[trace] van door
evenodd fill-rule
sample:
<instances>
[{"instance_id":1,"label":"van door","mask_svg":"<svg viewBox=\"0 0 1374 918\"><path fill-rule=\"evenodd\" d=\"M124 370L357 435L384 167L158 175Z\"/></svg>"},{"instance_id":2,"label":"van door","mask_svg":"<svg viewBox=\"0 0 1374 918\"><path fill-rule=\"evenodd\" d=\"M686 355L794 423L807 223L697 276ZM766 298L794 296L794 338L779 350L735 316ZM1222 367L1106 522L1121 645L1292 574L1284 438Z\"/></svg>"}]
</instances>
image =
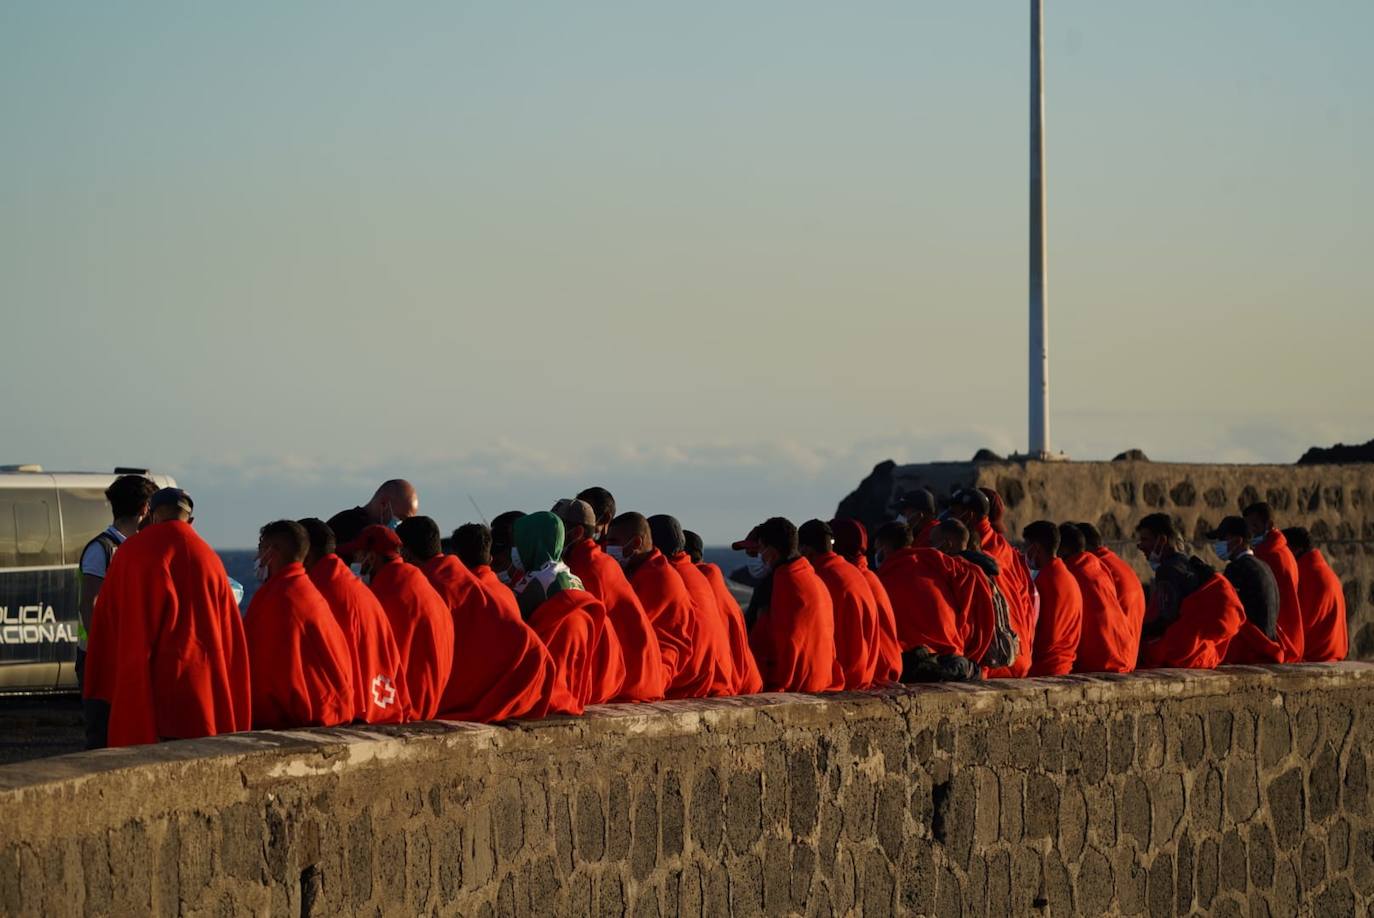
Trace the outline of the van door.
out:
<instances>
[{"instance_id":1,"label":"van door","mask_svg":"<svg viewBox=\"0 0 1374 918\"><path fill-rule=\"evenodd\" d=\"M27 487L0 489L0 690L50 690L56 687L62 660L75 655L76 632L58 619L57 610L70 604L71 572L63 563L60 516L54 487Z\"/></svg>"}]
</instances>

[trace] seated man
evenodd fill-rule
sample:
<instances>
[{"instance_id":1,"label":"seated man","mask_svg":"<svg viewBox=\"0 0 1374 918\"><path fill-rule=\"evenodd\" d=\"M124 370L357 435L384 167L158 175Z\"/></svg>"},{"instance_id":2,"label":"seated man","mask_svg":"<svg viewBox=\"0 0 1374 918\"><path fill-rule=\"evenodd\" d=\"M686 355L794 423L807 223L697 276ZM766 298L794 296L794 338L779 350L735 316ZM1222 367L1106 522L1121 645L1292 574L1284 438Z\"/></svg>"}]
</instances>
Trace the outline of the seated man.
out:
<instances>
[{"instance_id":1,"label":"seated man","mask_svg":"<svg viewBox=\"0 0 1374 918\"><path fill-rule=\"evenodd\" d=\"M1296 558L1299 575L1299 594L1304 626L1304 660L1308 662L1327 662L1344 660L1348 652L1348 639L1345 595L1339 578L1328 564L1321 551L1313 546L1310 535L1305 528L1295 527L1282 531Z\"/></svg>"},{"instance_id":2,"label":"seated man","mask_svg":"<svg viewBox=\"0 0 1374 918\"><path fill-rule=\"evenodd\" d=\"M1020 652L1009 666L986 671L988 677L1020 677L1028 674L1033 660L1032 652L1037 626L1039 597L1024 558L1011 546L998 526L993 525L994 506L986 492L970 488L957 491L951 498L949 516L964 524L971 536L970 547L992 556L999 570L997 580L999 589L1006 602L1010 626L1017 636Z\"/></svg>"},{"instance_id":3,"label":"seated man","mask_svg":"<svg viewBox=\"0 0 1374 918\"><path fill-rule=\"evenodd\" d=\"M745 624L743 612L726 583L722 572L718 566L703 559L704 544L700 536L693 531L684 531L686 551L692 562L708 581L715 597L718 609L722 612L727 624L731 664L735 679L732 689L728 694L744 695L759 693L762 689L762 680L748 643L748 630Z\"/></svg>"},{"instance_id":4,"label":"seated man","mask_svg":"<svg viewBox=\"0 0 1374 918\"><path fill-rule=\"evenodd\" d=\"M353 678L354 720L366 723L400 723L407 720L410 704L405 685L402 659L389 621L376 596L356 577L335 552L335 537L326 523L316 518L298 520L310 540L305 566L312 583L324 598L341 629L348 647Z\"/></svg>"},{"instance_id":5,"label":"seated man","mask_svg":"<svg viewBox=\"0 0 1374 918\"><path fill-rule=\"evenodd\" d=\"M309 546L309 536L299 523L281 519L261 527L255 571L262 584L254 595L243 620L251 668L253 725L255 729L283 729L318 726L334 726L352 721L354 715L353 674L347 641L327 602L312 584L303 565Z\"/></svg>"},{"instance_id":6,"label":"seated man","mask_svg":"<svg viewBox=\"0 0 1374 918\"><path fill-rule=\"evenodd\" d=\"M1251 548L1249 530L1241 517L1231 516L1223 519L1217 528L1207 534L1219 559L1227 564L1223 574L1234 588L1241 602L1246 618L1228 646L1224 662L1229 664L1283 663L1284 650L1277 640L1276 624L1280 605L1277 583L1270 568L1255 556Z\"/></svg>"},{"instance_id":7,"label":"seated man","mask_svg":"<svg viewBox=\"0 0 1374 918\"><path fill-rule=\"evenodd\" d=\"M1095 556L1109 573L1116 589L1117 601L1128 621L1130 642L1126 649L1127 656L1133 663L1137 659L1146 606L1143 583L1130 564L1104 544L1101 532L1091 523L1081 522L1076 524L1084 538L1087 551Z\"/></svg>"},{"instance_id":8,"label":"seated man","mask_svg":"<svg viewBox=\"0 0 1374 918\"><path fill-rule=\"evenodd\" d=\"M803 524L798 533L800 554L807 559L829 592L834 613L836 656L844 676L844 688L849 689L863 689L873 686L880 661L879 616L876 599L860 571L833 551L834 539L830 526L821 520L813 519Z\"/></svg>"},{"instance_id":9,"label":"seated man","mask_svg":"<svg viewBox=\"0 0 1374 918\"><path fill-rule=\"evenodd\" d=\"M514 593L498 576L492 568L493 534L487 526L481 523L467 523L455 529L450 539L454 554L475 577L486 593L489 601L498 607L509 617L521 620L519 606Z\"/></svg>"},{"instance_id":10,"label":"seated man","mask_svg":"<svg viewBox=\"0 0 1374 918\"><path fill-rule=\"evenodd\" d=\"M1137 527L1137 547L1149 560L1155 574L1137 668L1184 668L1211 669L1221 664L1231 641L1245 620L1245 614L1239 598L1231 584L1204 562L1181 552L1183 541L1168 514L1156 513L1144 517Z\"/></svg>"},{"instance_id":11,"label":"seated man","mask_svg":"<svg viewBox=\"0 0 1374 918\"><path fill-rule=\"evenodd\" d=\"M651 536L655 548L659 550L682 580L691 600L695 636L694 643L701 645L710 671L710 679L706 694L710 696L726 696L734 693L735 677L732 664L727 620L717 605L714 592L705 576L695 566L685 550L685 538L679 521L670 515L658 514L648 518Z\"/></svg>"},{"instance_id":12,"label":"seated man","mask_svg":"<svg viewBox=\"0 0 1374 918\"><path fill-rule=\"evenodd\" d=\"M878 611L878 629L879 665L875 673L875 683L892 683L899 681L903 667L902 653L896 630L896 622L889 595L878 576L867 564L868 539L866 526L856 520L836 519L829 524L834 535L834 551L857 569L868 585Z\"/></svg>"},{"instance_id":13,"label":"seated man","mask_svg":"<svg viewBox=\"0 0 1374 918\"><path fill-rule=\"evenodd\" d=\"M1072 672L1129 672L1134 669L1136 660L1130 623L1118 602L1116 586L1109 571L1096 556L1086 550L1086 540L1083 533L1074 523L1064 523L1059 526L1060 538L1058 555L1078 586L1083 605L1081 634ZM1045 604L1042 591L1042 615Z\"/></svg>"},{"instance_id":14,"label":"seated man","mask_svg":"<svg viewBox=\"0 0 1374 918\"><path fill-rule=\"evenodd\" d=\"M362 563L365 579L387 615L401 656L411 708L408 714L410 720L429 720L435 717L452 668L455 638L453 622L446 602L434 589L421 571L400 558L400 539L392 528L380 525L372 525L365 528L358 538L344 548L345 553Z\"/></svg>"},{"instance_id":15,"label":"seated man","mask_svg":"<svg viewBox=\"0 0 1374 918\"><path fill-rule=\"evenodd\" d=\"M903 523L887 523L879 529L875 537L878 565L878 576L892 603L899 644L904 653L923 646L935 654L968 656L960 627L964 609L958 607L959 601L950 594L948 581L954 566L952 560L931 549L912 548L910 529Z\"/></svg>"},{"instance_id":16,"label":"seated man","mask_svg":"<svg viewBox=\"0 0 1374 918\"><path fill-rule=\"evenodd\" d=\"M902 495L898 500L897 505L898 514L912 532L912 547L923 548L931 548L931 536L939 520L935 497L929 489L920 488Z\"/></svg>"},{"instance_id":17,"label":"seated man","mask_svg":"<svg viewBox=\"0 0 1374 918\"><path fill-rule=\"evenodd\" d=\"M828 591L807 560L799 554L797 528L785 518L774 517L759 525L754 533L758 554L772 574L767 607L761 609L751 631L751 647L760 670L765 691L790 692L830 692L843 690L844 675L836 658L833 608Z\"/></svg>"},{"instance_id":18,"label":"seated man","mask_svg":"<svg viewBox=\"0 0 1374 918\"><path fill-rule=\"evenodd\" d=\"M552 511L562 519L567 542L563 558L572 573L582 581L584 588L602 603L621 647L626 673L621 692L614 700L620 702L642 702L662 700L665 696L666 681L662 665L662 653L652 624L619 563L608 556L594 540L597 524L593 508L583 500L558 500Z\"/></svg>"},{"instance_id":19,"label":"seated man","mask_svg":"<svg viewBox=\"0 0 1374 918\"><path fill-rule=\"evenodd\" d=\"M544 510L520 517L514 524L513 535L525 574L514 587L525 619L549 650L557 672L554 707L566 713L580 714L586 705L604 702L618 695L626 673L618 644L606 627L605 609L560 560L563 547L563 526L557 516Z\"/></svg>"},{"instance_id":20,"label":"seated man","mask_svg":"<svg viewBox=\"0 0 1374 918\"><path fill-rule=\"evenodd\" d=\"M1269 566L1274 575L1279 595L1279 609L1276 625L1278 640L1283 649L1285 662L1301 662L1304 658L1304 618L1298 593L1299 576L1296 561L1283 534L1275 526L1271 507L1268 503L1260 502L1246 507L1243 513L1255 555Z\"/></svg>"},{"instance_id":21,"label":"seated man","mask_svg":"<svg viewBox=\"0 0 1374 918\"><path fill-rule=\"evenodd\" d=\"M123 746L202 737L251 729L251 682L247 649L239 609L220 558L192 529L193 502L184 490L169 487L151 495L145 528L125 541L113 555L91 617L84 697L109 702L108 745Z\"/></svg>"},{"instance_id":22,"label":"seated man","mask_svg":"<svg viewBox=\"0 0 1374 918\"><path fill-rule=\"evenodd\" d=\"M1025 545L1025 557L1040 596L1040 609L1031 656L1030 676L1065 675L1073 670L1083 626L1083 598L1077 582L1062 560L1057 557L1060 539L1059 528L1051 521L1038 520L1025 527L1022 534Z\"/></svg>"},{"instance_id":23,"label":"seated man","mask_svg":"<svg viewBox=\"0 0 1374 918\"><path fill-rule=\"evenodd\" d=\"M419 568L450 609L455 637L453 661L437 711L441 719L489 722L525 717L536 718L546 715L557 677L552 657L532 629L516 615L511 616L489 598L483 586L458 557L439 552L439 528L430 517L418 516L403 521L396 531L402 543L402 557Z\"/></svg>"}]
</instances>

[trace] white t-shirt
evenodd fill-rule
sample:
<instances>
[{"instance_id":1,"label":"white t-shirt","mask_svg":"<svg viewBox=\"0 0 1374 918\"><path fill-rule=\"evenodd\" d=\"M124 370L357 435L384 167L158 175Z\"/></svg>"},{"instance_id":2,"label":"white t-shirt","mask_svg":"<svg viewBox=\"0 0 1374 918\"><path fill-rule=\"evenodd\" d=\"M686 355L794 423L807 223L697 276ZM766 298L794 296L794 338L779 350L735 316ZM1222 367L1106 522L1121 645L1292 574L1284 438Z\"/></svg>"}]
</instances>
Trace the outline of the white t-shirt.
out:
<instances>
[{"instance_id":1,"label":"white t-shirt","mask_svg":"<svg viewBox=\"0 0 1374 918\"><path fill-rule=\"evenodd\" d=\"M86 549L80 560L80 569L82 573L101 578L106 576L108 560L105 547L98 542L93 540ZM117 546L125 541L126 536L111 524L102 534L110 536Z\"/></svg>"}]
</instances>

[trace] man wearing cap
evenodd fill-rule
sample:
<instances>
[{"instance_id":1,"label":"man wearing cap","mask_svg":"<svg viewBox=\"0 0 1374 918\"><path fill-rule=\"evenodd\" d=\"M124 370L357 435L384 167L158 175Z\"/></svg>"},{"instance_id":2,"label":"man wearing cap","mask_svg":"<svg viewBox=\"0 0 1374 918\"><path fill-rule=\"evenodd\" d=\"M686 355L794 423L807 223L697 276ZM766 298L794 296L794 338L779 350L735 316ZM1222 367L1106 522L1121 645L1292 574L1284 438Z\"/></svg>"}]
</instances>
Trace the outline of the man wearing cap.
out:
<instances>
[{"instance_id":1,"label":"man wearing cap","mask_svg":"<svg viewBox=\"0 0 1374 918\"><path fill-rule=\"evenodd\" d=\"M904 654L923 646L936 655L961 655L977 661L983 653L968 644L965 637L968 620L984 618L976 602L979 585L974 572L963 562L930 549L912 548L910 529L902 522L891 522L879 528L875 540L879 562L878 575L892 603L899 644ZM991 592L988 587L985 597L990 610Z\"/></svg>"},{"instance_id":2,"label":"man wearing cap","mask_svg":"<svg viewBox=\"0 0 1374 918\"><path fill-rule=\"evenodd\" d=\"M553 709L578 715L586 705L608 702L620 693L625 675L623 657L613 629L609 629L604 606L590 594L561 560L564 526L552 512L540 511L523 516L514 523L515 546L527 572L514 588L525 619L548 648L557 672Z\"/></svg>"},{"instance_id":3,"label":"man wearing cap","mask_svg":"<svg viewBox=\"0 0 1374 918\"><path fill-rule=\"evenodd\" d=\"M1304 617L1304 660L1308 662L1328 662L1344 660L1348 652L1348 639L1345 596L1340 579L1331 568L1320 550L1314 547L1308 530L1299 526L1283 530L1283 535L1296 558L1299 574L1299 595Z\"/></svg>"},{"instance_id":4,"label":"man wearing cap","mask_svg":"<svg viewBox=\"0 0 1374 918\"><path fill-rule=\"evenodd\" d=\"M1170 517L1162 512L1145 516L1137 525L1137 546L1156 573L1140 649L1138 668L1214 668L1222 663L1232 639L1246 620L1245 611L1235 590L1225 578L1200 559L1182 552L1185 543Z\"/></svg>"},{"instance_id":5,"label":"man wearing cap","mask_svg":"<svg viewBox=\"0 0 1374 918\"><path fill-rule=\"evenodd\" d=\"M1135 668L1134 644L1128 619L1118 602L1116 588L1110 573L1095 556L1086 550L1086 541L1081 530L1073 522L1059 525L1058 557L1077 584L1082 601L1081 634L1073 667L1073 672L1129 672ZM1045 604L1042 591L1042 611Z\"/></svg>"},{"instance_id":6,"label":"man wearing cap","mask_svg":"<svg viewBox=\"0 0 1374 918\"><path fill-rule=\"evenodd\" d=\"M563 522L566 546L562 557L573 574L581 580L585 589L601 602L607 613L607 627L613 630L620 644L625 666L625 678L620 694L613 700L623 702L642 702L662 700L665 696L666 682L658 639L643 607L626 577L620 564L606 555L594 539L598 527L593 509L586 501L579 499L561 499L554 504L553 511Z\"/></svg>"},{"instance_id":7,"label":"man wearing cap","mask_svg":"<svg viewBox=\"0 0 1374 918\"><path fill-rule=\"evenodd\" d=\"M361 562L365 579L388 616L403 663L407 692L411 705L409 715L411 720L430 720L436 716L453 664L455 639L454 626L447 604L419 569L400 558L401 542L395 531L387 526L375 524L365 528L357 538L341 550Z\"/></svg>"},{"instance_id":8,"label":"man wearing cap","mask_svg":"<svg viewBox=\"0 0 1374 918\"><path fill-rule=\"evenodd\" d=\"M748 642L748 630L745 625L743 612L727 585L719 567L703 558L704 542L696 532L684 530L685 549L689 557L711 586L717 607L722 613L727 625L731 667L735 677L732 695L754 694L762 691L762 680Z\"/></svg>"},{"instance_id":9,"label":"man wearing cap","mask_svg":"<svg viewBox=\"0 0 1374 918\"><path fill-rule=\"evenodd\" d=\"M834 539L830 526L818 518L803 523L798 532L799 552L810 564L829 592L834 618L834 638L837 660L844 675L844 688L849 689L867 689L875 683L880 662L879 617L877 603L863 576L857 569L833 551Z\"/></svg>"},{"instance_id":10,"label":"man wearing cap","mask_svg":"<svg viewBox=\"0 0 1374 918\"><path fill-rule=\"evenodd\" d=\"M829 592L808 561L800 554L796 527L787 519L774 516L756 528L757 551L772 573L772 584L766 608L761 609L751 631L751 645L762 676L764 691L822 693L842 690L845 683L844 674L836 657L834 612Z\"/></svg>"},{"instance_id":11,"label":"man wearing cap","mask_svg":"<svg viewBox=\"0 0 1374 918\"><path fill-rule=\"evenodd\" d=\"M869 567L867 555L868 545L867 529L860 522L850 519L837 519L830 522L833 539L833 550L856 569L864 579L874 599L878 614L878 639L879 661L875 674L875 683L897 682L900 678L903 665L895 618L890 598L878 575Z\"/></svg>"},{"instance_id":12,"label":"man wearing cap","mask_svg":"<svg viewBox=\"0 0 1374 918\"><path fill-rule=\"evenodd\" d=\"M194 738L251 729L251 686L248 655L239 608L218 555L195 533L190 523L194 506L188 493L179 489L162 489L149 498L149 518L157 521L127 539L113 556L93 612L88 651L85 696L110 702L108 744L119 747L168 739Z\"/></svg>"},{"instance_id":13,"label":"man wearing cap","mask_svg":"<svg viewBox=\"0 0 1374 918\"><path fill-rule=\"evenodd\" d=\"M312 584L303 565L309 546L309 536L301 525L291 520L279 520L261 527L255 571L262 584L255 593L243 620L250 659L254 729L284 729L317 726L333 726L351 721L354 715L353 676L348 644L325 599Z\"/></svg>"},{"instance_id":14,"label":"man wearing cap","mask_svg":"<svg viewBox=\"0 0 1374 918\"><path fill-rule=\"evenodd\" d=\"M1301 606L1298 590L1299 574L1296 561L1284 535L1275 525L1272 508L1265 502L1257 502L1245 508L1243 515L1256 557L1269 566L1274 575L1279 595L1279 608L1276 626L1278 640L1284 651L1284 662L1299 662L1305 659L1304 634L1305 613Z\"/></svg>"},{"instance_id":15,"label":"man wearing cap","mask_svg":"<svg viewBox=\"0 0 1374 918\"><path fill-rule=\"evenodd\" d=\"M905 494L899 499L897 505L898 513L912 531L913 547L924 548L931 547L930 542L931 533L938 521L938 515L934 494L927 489L921 488Z\"/></svg>"},{"instance_id":16,"label":"man wearing cap","mask_svg":"<svg viewBox=\"0 0 1374 918\"><path fill-rule=\"evenodd\" d=\"M336 513L328 522L338 544L344 546L356 539L365 527L372 525L383 525L393 529L403 520L419 513L419 496L411 482L401 479L392 479L381 484L367 504ZM345 556L344 561L351 564L355 559Z\"/></svg>"},{"instance_id":17,"label":"man wearing cap","mask_svg":"<svg viewBox=\"0 0 1374 918\"><path fill-rule=\"evenodd\" d=\"M353 721L376 724L405 722L410 708L401 656L389 620L375 594L354 575L335 552L336 544L332 531L318 517L298 520L310 542L304 564L311 581L328 605L345 638L353 677Z\"/></svg>"},{"instance_id":18,"label":"man wearing cap","mask_svg":"<svg viewBox=\"0 0 1374 918\"><path fill-rule=\"evenodd\" d=\"M1224 661L1228 664L1255 664L1284 662L1284 649L1277 639L1276 625L1280 606L1279 589L1272 570L1251 550L1249 531L1243 518L1229 515L1207 535L1218 558L1226 564L1223 574L1235 589L1245 613L1245 619L1228 646Z\"/></svg>"},{"instance_id":19,"label":"man wearing cap","mask_svg":"<svg viewBox=\"0 0 1374 918\"><path fill-rule=\"evenodd\" d=\"M679 521L671 515L661 514L647 518L654 547L660 551L683 582L691 599L694 654L699 647L710 673L709 683L704 693L709 696L724 696L734 694L735 677L730 650L728 623L717 605L714 592L705 576L695 566L685 551L685 538Z\"/></svg>"},{"instance_id":20,"label":"man wearing cap","mask_svg":"<svg viewBox=\"0 0 1374 918\"><path fill-rule=\"evenodd\" d=\"M1115 587L1118 602L1128 621L1128 642L1125 652L1134 665L1138 654L1146 607L1146 601L1142 582L1130 564L1104 544L1103 536L1095 525L1084 521L1075 524L1084 537L1086 551L1094 555L1108 572Z\"/></svg>"},{"instance_id":21,"label":"man wearing cap","mask_svg":"<svg viewBox=\"0 0 1374 918\"><path fill-rule=\"evenodd\" d=\"M654 544L648 521L641 513L627 512L616 517L608 527L605 550L613 559L619 557L625 567L627 577L641 603L658 639L666 682L666 698L705 697L710 685L712 672L706 643L697 641L691 596L681 578Z\"/></svg>"},{"instance_id":22,"label":"man wearing cap","mask_svg":"<svg viewBox=\"0 0 1374 918\"><path fill-rule=\"evenodd\" d=\"M1037 626L1039 600L1025 560L993 526L989 519L991 504L987 496L978 490L969 488L957 491L950 500L949 515L963 523L971 535L973 548L980 549L995 560L999 569L999 588L1006 600L1009 623L1017 635L1021 652L1010 666L986 671L989 678L1026 676L1033 664L1032 652Z\"/></svg>"},{"instance_id":23,"label":"man wearing cap","mask_svg":"<svg viewBox=\"0 0 1374 918\"><path fill-rule=\"evenodd\" d=\"M1051 676L1068 674L1073 669L1082 630L1083 602L1077 582L1057 555L1060 539L1059 528L1051 521L1039 520L1024 527L1022 535L1025 545L1025 558L1042 600L1031 657L1030 676Z\"/></svg>"},{"instance_id":24,"label":"man wearing cap","mask_svg":"<svg viewBox=\"0 0 1374 918\"><path fill-rule=\"evenodd\" d=\"M488 722L524 717L542 717L547 712L556 676L552 657L532 629L517 615L503 614L501 607L492 601L476 576L470 572L458 556L441 553L439 527L430 517L416 516L403 521L397 528L403 560L418 567L449 608L454 630L454 652L450 669L437 711L441 719Z\"/></svg>"}]
</instances>

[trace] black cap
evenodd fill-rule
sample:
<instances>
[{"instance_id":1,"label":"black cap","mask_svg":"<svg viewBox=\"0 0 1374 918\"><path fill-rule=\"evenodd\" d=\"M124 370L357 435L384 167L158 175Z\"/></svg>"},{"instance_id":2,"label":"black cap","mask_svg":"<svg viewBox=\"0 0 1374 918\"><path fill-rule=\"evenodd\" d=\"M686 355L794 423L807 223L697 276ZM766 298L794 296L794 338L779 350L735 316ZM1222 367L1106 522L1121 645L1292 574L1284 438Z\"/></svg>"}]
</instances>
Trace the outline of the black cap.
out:
<instances>
[{"instance_id":1,"label":"black cap","mask_svg":"<svg viewBox=\"0 0 1374 918\"><path fill-rule=\"evenodd\" d=\"M1222 520L1216 528L1206 534L1207 539L1212 540L1227 539L1238 536L1249 539L1249 530L1243 518L1236 516L1228 516Z\"/></svg>"},{"instance_id":2,"label":"black cap","mask_svg":"<svg viewBox=\"0 0 1374 918\"><path fill-rule=\"evenodd\" d=\"M910 509L918 512L932 514L936 513L936 500L934 494L927 489L921 488L904 494L897 500L897 509L902 510Z\"/></svg>"},{"instance_id":3,"label":"black cap","mask_svg":"<svg viewBox=\"0 0 1374 918\"><path fill-rule=\"evenodd\" d=\"M960 489L950 498L950 510L961 509L967 509L972 510L982 517L988 516L990 509L990 503L986 495L976 489Z\"/></svg>"},{"instance_id":4,"label":"black cap","mask_svg":"<svg viewBox=\"0 0 1374 918\"><path fill-rule=\"evenodd\" d=\"M164 506L173 506L188 514L194 513L194 504L190 496L185 490L178 488L164 488L157 491L149 498L148 507L149 512Z\"/></svg>"}]
</instances>

